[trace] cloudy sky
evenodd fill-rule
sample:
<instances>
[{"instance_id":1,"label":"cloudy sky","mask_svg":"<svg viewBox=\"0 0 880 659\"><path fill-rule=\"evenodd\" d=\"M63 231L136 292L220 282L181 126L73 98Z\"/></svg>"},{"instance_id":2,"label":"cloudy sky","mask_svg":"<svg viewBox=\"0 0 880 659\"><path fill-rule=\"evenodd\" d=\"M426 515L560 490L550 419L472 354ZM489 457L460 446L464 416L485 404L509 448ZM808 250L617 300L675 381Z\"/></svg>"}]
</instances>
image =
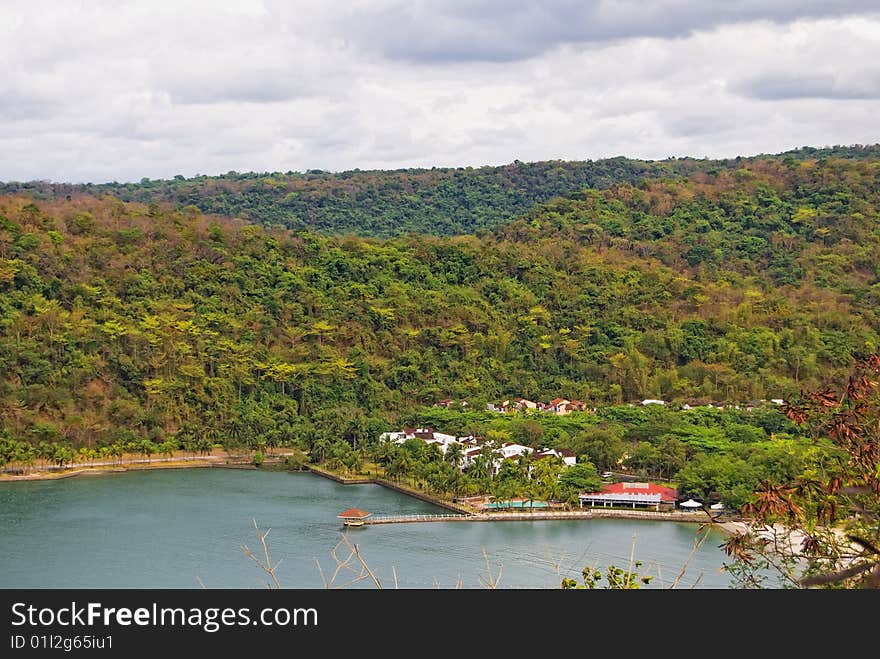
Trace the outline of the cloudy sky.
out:
<instances>
[{"instance_id":1,"label":"cloudy sky","mask_svg":"<svg viewBox=\"0 0 880 659\"><path fill-rule=\"evenodd\" d=\"M343 2L279 0L0 0L0 180L123 181L239 171L466 166L552 159L594 159L619 155L655 159L672 156L721 157L775 152L801 146L880 142L880 3L876 0L433 0L347 0Z\"/></svg>"}]
</instances>

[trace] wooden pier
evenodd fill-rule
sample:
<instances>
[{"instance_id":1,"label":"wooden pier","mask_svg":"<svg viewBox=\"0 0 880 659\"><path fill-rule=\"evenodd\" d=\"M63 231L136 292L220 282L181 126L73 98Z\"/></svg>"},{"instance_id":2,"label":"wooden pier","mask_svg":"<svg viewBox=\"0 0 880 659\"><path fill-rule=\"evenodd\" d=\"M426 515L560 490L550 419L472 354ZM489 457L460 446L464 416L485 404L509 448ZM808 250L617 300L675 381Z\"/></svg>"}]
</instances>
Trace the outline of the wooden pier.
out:
<instances>
[{"instance_id":1,"label":"wooden pier","mask_svg":"<svg viewBox=\"0 0 880 659\"><path fill-rule=\"evenodd\" d=\"M409 514L407 515L397 515L375 516L365 521L365 525L380 524L405 523L430 522L438 522L451 521L455 522L462 521L474 521L470 515L456 514Z\"/></svg>"},{"instance_id":2,"label":"wooden pier","mask_svg":"<svg viewBox=\"0 0 880 659\"><path fill-rule=\"evenodd\" d=\"M449 522L489 522L522 521L574 520L587 520L601 518L636 519L658 521L703 522L707 519L705 514L686 512L660 512L641 510L598 509L542 512L506 512L463 514L417 514L372 516L364 521L364 525L402 523Z\"/></svg>"},{"instance_id":3,"label":"wooden pier","mask_svg":"<svg viewBox=\"0 0 880 659\"><path fill-rule=\"evenodd\" d=\"M413 523L422 522L466 522L521 521L591 519L593 516L591 511L566 511L562 512L503 513L447 514L421 514L399 515L378 516L365 520L365 524Z\"/></svg>"}]
</instances>

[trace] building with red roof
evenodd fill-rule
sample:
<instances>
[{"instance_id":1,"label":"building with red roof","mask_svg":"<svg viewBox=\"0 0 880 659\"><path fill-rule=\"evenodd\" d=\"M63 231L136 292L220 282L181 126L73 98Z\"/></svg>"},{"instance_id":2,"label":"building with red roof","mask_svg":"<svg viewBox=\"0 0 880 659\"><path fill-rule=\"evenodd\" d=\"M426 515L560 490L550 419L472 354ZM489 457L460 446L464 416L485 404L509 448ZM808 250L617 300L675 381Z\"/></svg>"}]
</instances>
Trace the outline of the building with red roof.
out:
<instances>
[{"instance_id":1,"label":"building with red roof","mask_svg":"<svg viewBox=\"0 0 880 659\"><path fill-rule=\"evenodd\" d=\"M356 508L351 508L338 515L338 517L343 519L343 524L346 526L363 526L366 518L373 513Z\"/></svg>"},{"instance_id":2,"label":"building with red roof","mask_svg":"<svg viewBox=\"0 0 880 659\"><path fill-rule=\"evenodd\" d=\"M621 482L603 486L599 492L579 493L580 507L588 506L593 507L600 505L604 507L652 507L656 510L663 508L673 508L677 499L677 489L645 482Z\"/></svg>"}]
</instances>

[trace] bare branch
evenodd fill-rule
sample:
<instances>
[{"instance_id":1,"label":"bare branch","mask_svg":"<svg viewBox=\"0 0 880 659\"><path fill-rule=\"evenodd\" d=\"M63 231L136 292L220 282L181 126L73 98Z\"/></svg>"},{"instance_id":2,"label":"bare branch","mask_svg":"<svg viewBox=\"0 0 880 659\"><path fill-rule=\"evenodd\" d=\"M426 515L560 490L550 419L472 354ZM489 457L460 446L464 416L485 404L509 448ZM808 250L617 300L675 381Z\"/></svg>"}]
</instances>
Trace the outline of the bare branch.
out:
<instances>
[{"instance_id":1,"label":"bare branch","mask_svg":"<svg viewBox=\"0 0 880 659\"><path fill-rule=\"evenodd\" d=\"M319 560L316 557L315 561L317 565L318 569L320 575L322 580L323 586L325 589L329 588L328 584L325 577Z\"/></svg>"},{"instance_id":2,"label":"bare branch","mask_svg":"<svg viewBox=\"0 0 880 659\"><path fill-rule=\"evenodd\" d=\"M875 564L870 562L854 566L837 572L806 577L800 580L799 584L804 587L834 583L847 579L867 571L875 567Z\"/></svg>"},{"instance_id":3,"label":"bare branch","mask_svg":"<svg viewBox=\"0 0 880 659\"><path fill-rule=\"evenodd\" d=\"M707 527L700 536L699 534L691 551L682 566L678 574L673 581L669 589L675 589L677 585L683 576L689 564L696 552L706 539L709 533L709 529Z\"/></svg>"},{"instance_id":4,"label":"bare branch","mask_svg":"<svg viewBox=\"0 0 880 659\"><path fill-rule=\"evenodd\" d=\"M631 544L631 552L629 561L629 565L627 573L629 575L631 575L633 570L634 565L634 561L636 538L636 534L633 534Z\"/></svg>"},{"instance_id":5,"label":"bare branch","mask_svg":"<svg viewBox=\"0 0 880 659\"><path fill-rule=\"evenodd\" d=\"M361 556L357 545L352 543L344 533L341 538L330 551L330 555L336 565L332 575L327 580L320 563L316 558L316 561L325 589L344 588L369 578L377 588L382 588L381 582ZM354 576L349 580L340 584L336 584L343 571L351 572ZM340 558L339 549L344 546L349 550L344 558ZM397 579L395 570L395 586Z\"/></svg>"},{"instance_id":6,"label":"bare branch","mask_svg":"<svg viewBox=\"0 0 880 659\"><path fill-rule=\"evenodd\" d=\"M493 578L491 568L489 562L488 555L484 547L483 550L483 554L486 565L488 579L479 578L481 583L487 588L492 589L496 589L498 584L500 581L503 570L503 565L499 563L499 571L498 576Z\"/></svg>"},{"instance_id":7,"label":"bare branch","mask_svg":"<svg viewBox=\"0 0 880 659\"><path fill-rule=\"evenodd\" d=\"M250 558L265 572L270 575L274 584L274 588L281 589L280 581L279 583L275 572L281 561L273 565L271 561L267 544L266 539L271 529L267 529L265 533L261 533L255 519L252 520L256 531L260 539L264 552L265 559L261 560L245 545L240 545L243 552Z\"/></svg>"},{"instance_id":8,"label":"bare branch","mask_svg":"<svg viewBox=\"0 0 880 659\"><path fill-rule=\"evenodd\" d=\"M351 543L347 536L343 535L344 541L352 548L353 554L360 564L367 575L371 578L378 589L382 589L381 582L361 556L359 550L359 545Z\"/></svg>"}]
</instances>

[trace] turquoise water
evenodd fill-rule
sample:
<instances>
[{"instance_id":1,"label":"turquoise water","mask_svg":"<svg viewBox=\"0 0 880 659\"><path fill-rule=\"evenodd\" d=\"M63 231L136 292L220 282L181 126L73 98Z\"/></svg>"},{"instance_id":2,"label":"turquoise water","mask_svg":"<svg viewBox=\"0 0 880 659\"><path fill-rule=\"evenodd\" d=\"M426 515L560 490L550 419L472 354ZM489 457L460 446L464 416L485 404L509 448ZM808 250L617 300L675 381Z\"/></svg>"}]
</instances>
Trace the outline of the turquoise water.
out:
<instances>
[{"instance_id":1,"label":"turquoise water","mask_svg":"<svg viewBox=\"0 0 880 659\"><path fill-rule=\"evenodd\" d=\"M534 501L530 502L520 501L506 501L504 502L494 502L485 504L481 507L488 509L498 509L521 508L546 508L549 504L543 501Z\"/></svg>"},{"instance_id":2,"label":"turquoise water","mask_svg":"<svg viewBox=\"0 0 880 659\"><path fill-rule=\"evenodd\" d=\"M38 588L43 587L224 588L266 588L265 574L242 552L241 545L260 549L252 520L271 531L267 539L273 561L281 560L277 576L285 588L321 588L336 566L329 554L342 537L342 525L336 515L353 506L379 515L446 512L432 505L376 485L342 485L313 474L214 469L147 471L52 481L0 484L0 587ZM345 531L386 587L394 587L395 572L399 588L482 588L489 569L501 588L557 588L563 577L578 578L583 567L628 566L633 542L635 558L644 562L640 572L656 576L652 586L670 586L692 549L698 527L694 524L649 521L599 519L583 520L472 523L446 522L376 525ZM678 587L725 588L729 576L720 570L726 557L718 547L724 537L714 533L693 556ZM371 587L367 581L353 587Z\"/></svg>"}]
</instances>

